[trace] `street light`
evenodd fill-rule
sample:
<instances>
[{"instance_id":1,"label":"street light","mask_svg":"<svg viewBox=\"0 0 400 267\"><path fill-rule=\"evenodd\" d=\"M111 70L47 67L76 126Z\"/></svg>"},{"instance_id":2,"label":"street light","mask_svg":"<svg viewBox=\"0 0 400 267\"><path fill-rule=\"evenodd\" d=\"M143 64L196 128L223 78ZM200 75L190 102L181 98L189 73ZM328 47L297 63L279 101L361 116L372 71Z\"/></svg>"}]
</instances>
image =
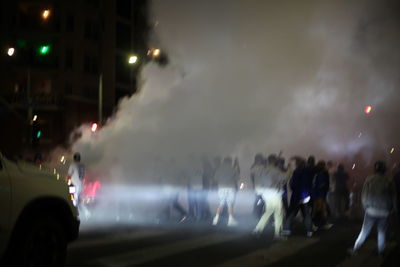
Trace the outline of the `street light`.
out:
<instances>
[{"instance_id":1,"label":"street light","mask_svg":"<svg viewBox=\"0 0 400 267\"><path fill-rule=\"evenodd\" d=\"M161 52L160 53L160 49L156 48L158 49L154 49L153 52L153 56L154 58L159 57Z\"/></svg>"},{"instance_id":2,"label":"street light","mask_svg":"<svg viewBox=\"0 0 400 267\"><path fill-rule=\"evenodd\" d=\"M45 11L44 9L42 13L42 17L45 21L46 20L49 18L50 14L51 13L49 9L45 9Z\"/></svg>"},{"instance_id":3,"label":"street light","mask_svg":"<svg viewBox=\"0 0 400 267\"><path fill-rule=\"evenodd\" d=\"M135 55L131 55L128 60L129 65L130 64L134 64L137 63L138 59L139 58Z\"/></svg>"},{"instance_id":4,"label":"street light","mask_svg":"<svg viewBox=\"0 0 400 267\"><path fill-rule=\"evenodd\" d=\"M369 106L366 106L364 110L365 114L367 114L367 115L371 113L372 109L372 106L368 105Z\"/></svg>"},{"instance_id":5,"label":"street light","mask_svg":"<svg viewBox=\"0 0 400 267\"><path fill-rule=\"evenodd\" d=\"M7 54L7 55L11 57L12 56L14 55L15 49L16 48L11 47L9 49L8 47Z\"/></svg>"}]
</instances>

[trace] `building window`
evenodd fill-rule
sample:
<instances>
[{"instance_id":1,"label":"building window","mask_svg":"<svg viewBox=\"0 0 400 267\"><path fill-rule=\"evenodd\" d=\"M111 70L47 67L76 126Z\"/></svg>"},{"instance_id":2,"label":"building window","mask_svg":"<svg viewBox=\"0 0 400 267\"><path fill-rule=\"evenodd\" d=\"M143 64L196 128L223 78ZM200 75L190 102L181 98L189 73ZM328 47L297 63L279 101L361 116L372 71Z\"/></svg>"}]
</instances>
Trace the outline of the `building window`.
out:
<instances>
[{"instance_id":1,"label":"building window","mask_svg":"<svg viewBox=\"0 0 400 267\"><path fill-rule=\"evenodd\" d=\"M66 49L65 58L65 68L66 70L70 70L73 69L74 59L74 52L72 48L68 48Z\"/></svg>"},{"instance_id":2,"label":"building window","mask_svg":"<svg viewBox=\"0 0 400 267\"><path fill-rule=\"evenodd\" d=\"M66 32L73 32L74 30L74 18L73 14L69 13L68 13L66 17Z\"/></svg>"},{"instance_id":3,"label":"building window","mask_svg":"<svg viewBox=\"0 0 400 267\"><path fill-rule=\"evenodd\" d=\"M66 81L65 84L64 90L65 94L72 94L73 90L72 92L72 83L70 81Z\"/></svg>"},{"instance_id":4,"label":"building window","mask_svg":"<svg viewBox=\"0 0 400 267\"><path fill-rule=\"evenodd\" d=\"M126 18L131 18L131 0L117 0L116 3L116 7L117 15Z\"/></svg>"},{"instance_id":5,"label":"building window","mask_svg":"<svg viewBox=\"0 0 400 267\"><path fill-rule=\"evenodd\" d=\"M117 55L115 59L116 69L115 68L116 75L116 79L117 83L128 84L130 83L130 73L132 70L131 68L135 67L133 66L132 66L127 63L127 59L126 56L118 55Z\"/></svg>"},{"instance_id":6,"label":"building window","mask_svg":"<svg viewBox=\"0 0 400 267\"><path fill-rule=\"evenodd\" d=\"M96 41L100 40L99 39L100 27L100 23L96 23L90 20L86 20L84 30L85 38Z\"/></svg>"},{"instance_id":7,"label":"building window","mask_svg":"<svg viewBox=\"0 0 400 267\"><path fill-rule=\"evenodd\" d=\"M116 27L116 46L118 49L127 50L129 51L131 48L131 29L130 25L123 23L117 22Z\"/></svg>"},{"instance_id":8,"label":"building window","mask_svg":"<svg viewBox=\"0 0 400 267\"><path fill-rule=\"evenodd\" d=\"M85 0L85 1L87 5L95 8L99 8L100 4L99 0Z\"/></svg>"},{"instance_id":9,"label":"building window","mask_svg":"<svg viewBox=\"0 0 400 267\"><path fill-rule=\"evenodd\" d=\"M97 58L93 56L86 55L84 61L84 69L85 73L92 74L98 74L99 68L99 62L98 58Z\"/></svg>"}]
</instances>

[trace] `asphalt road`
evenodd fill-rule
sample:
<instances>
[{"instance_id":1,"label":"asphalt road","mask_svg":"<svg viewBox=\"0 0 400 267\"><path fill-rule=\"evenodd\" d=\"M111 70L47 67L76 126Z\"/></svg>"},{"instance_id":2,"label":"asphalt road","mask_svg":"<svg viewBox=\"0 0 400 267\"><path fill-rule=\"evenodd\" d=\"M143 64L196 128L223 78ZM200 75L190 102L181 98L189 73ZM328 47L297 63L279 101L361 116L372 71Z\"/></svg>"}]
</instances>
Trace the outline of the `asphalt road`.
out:
<instances>
[{"instance_id":1,"label":"asphalt road","mask_svg":"<svg viewBox=\"0 0 400 267\"><path fill-rule=\"evenodd\" d=\"M155 266L274 266L305 266L309 267L318 266L362 267L375 266L400 266L400 251L394 240L390 240L388 246L388 254L383 260L376 255L376 247L374 233L357 256L349 257L346 252L347 248L351 247L360 229L361 222L345 220L335 223L332 229L318 232L311 238L305 237L303 227L299 222L295 227L294 235L283 241L273 241L272 236L272 230L269 226L265 235L260 239L256 239L250 234L252 230L241 227L234 228L220 227L212 227L208 225L196 226L192 224L184 224L165 226L131 226L125 225L90 228L81 233L81 237L69 246L67 262L67 266L76 267L82 266L89 267L97 266L102 267Z\"/></svg>"}]
</instances>

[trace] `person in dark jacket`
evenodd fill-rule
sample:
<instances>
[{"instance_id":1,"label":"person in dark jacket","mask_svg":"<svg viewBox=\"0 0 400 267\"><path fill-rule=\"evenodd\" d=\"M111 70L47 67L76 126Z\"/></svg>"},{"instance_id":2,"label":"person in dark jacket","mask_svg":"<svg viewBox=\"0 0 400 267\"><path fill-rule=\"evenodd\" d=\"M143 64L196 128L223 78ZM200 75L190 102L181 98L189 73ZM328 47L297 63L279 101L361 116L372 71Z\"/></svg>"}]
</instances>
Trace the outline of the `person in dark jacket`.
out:
<instances>
[{"instance_id":1,"label":"person in dark jacket","mask_svg":"<svg viewBox=\"0 0 400 267\"><path fill-rule=\"evenodd\" d=\"M313 180L312 198L313 208L313 219L314 223L317 227L321 227L327 225L327 218L328 214L327 209L327 196L329 189L329 174L326 169L326 165L324 161L319 161L315 169L316 173Z\"/></svg>"},{"instance_id":2,"label":"person in dark jacket","mask_svg":"<svg viewBox=\"0 0 400 267\"><path fill-rule=\"evenodd\" d=\"M311 210L310 204L311 196L311 191L309 177L309 172L306 167L304 159L297 157L293 159L296 167L294 171L290 182L290 186L292 193L289 206L288 213L284 226L283 235L291 235L291 227L293 219L295 218L299 210L301 210L306 228L307 232L307 236L310 237L313 235L312 227Z\"/></svg>"},{"instance_id":3,"label":"person in dark jacket","mask_svg":"<svg viewBox=\"0 0 400 267\"><path fill-rule=\"evenodd\" d=\"M349 175L345 171L343 164L339 164L337 170L334 174L335 186L333 194L334 196L334 213L335 217L343 217L348 208L349 204L349 192L347 184L349 179Z\"/></svg>"}]
</instances>

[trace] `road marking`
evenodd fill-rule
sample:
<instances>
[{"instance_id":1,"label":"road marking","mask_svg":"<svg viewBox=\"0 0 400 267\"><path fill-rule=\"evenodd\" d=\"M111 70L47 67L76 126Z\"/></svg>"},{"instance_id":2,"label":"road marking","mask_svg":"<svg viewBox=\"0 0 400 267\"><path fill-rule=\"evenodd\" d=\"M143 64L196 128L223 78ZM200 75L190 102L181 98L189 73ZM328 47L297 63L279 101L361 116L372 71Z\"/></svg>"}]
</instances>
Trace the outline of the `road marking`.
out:
<instances>
[{"instance_id":1,"label":"road marking","mask_svg":"<svg viewBox=\"0 0 400 267\"><path fill-rule=\"evenodd\" d=\"M244 235L232 234L228 235L223 233L217 233L215 234L211 234L187 240L180 241L168 244L156 246L144 249L142 249L109 257L101 258L91 262L95 266L125 267L139 265L151 261L163 258L169 256L202 248L224 242L229 241L242 237Z\"/></svg>"},{"instance_id":2,"label":"road marking","mask_svg":"<svg viewBox=\"0 0 400 267\"><path fill-rule=\"evenodd\" d=\"M238 266L265 266L276 262L285 257L293 255L302 249L306 247L314 244L318 242L320 238L309 238L293 237L286 241L282 241L275 243L270 246L266 248L260 249L245 255L223 263L215 266L231 267Z\"/></svg>"},{"instance_id":3,"label":"road marking","mask_svg":"<svg viewBox=\"0 0 400 267\"><path fill-rule=\"evenodd\" d=\"M79 240L70 244L68 247L68 250L75 250L87 247L99 246L104 245L110 245L118 243L121 243L125 241L133 241L146 238L150 238L163 235L170 231L164 230L139 230L136 232L121 234L111 235L109 236L92 239L83 240Z\"/></svg>"}]
</instances>

